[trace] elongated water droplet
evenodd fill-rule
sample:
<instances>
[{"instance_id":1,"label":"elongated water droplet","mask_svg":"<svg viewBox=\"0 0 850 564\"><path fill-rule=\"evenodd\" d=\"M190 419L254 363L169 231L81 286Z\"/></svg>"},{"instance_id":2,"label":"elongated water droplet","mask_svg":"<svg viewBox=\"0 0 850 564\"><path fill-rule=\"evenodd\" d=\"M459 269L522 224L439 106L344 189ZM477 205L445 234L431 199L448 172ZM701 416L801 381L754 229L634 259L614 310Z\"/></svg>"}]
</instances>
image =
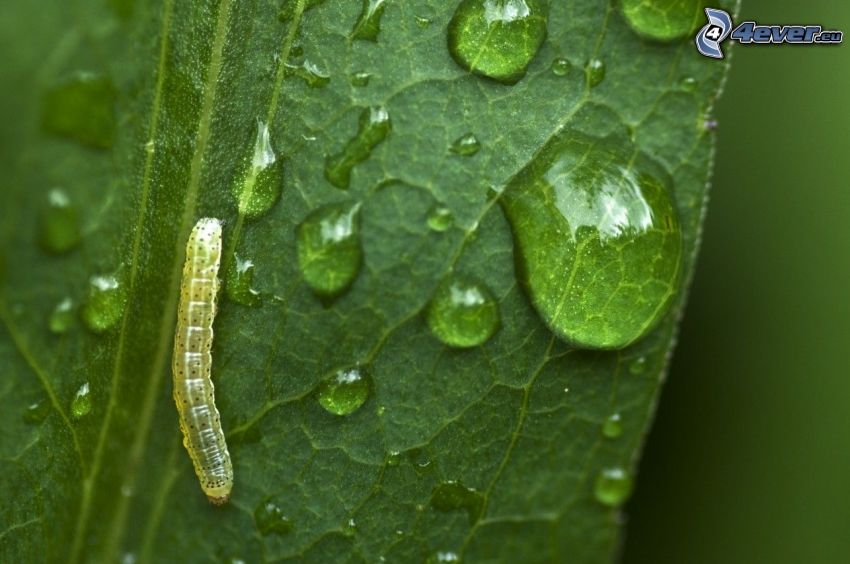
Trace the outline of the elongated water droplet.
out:
<instances>
[{"instance_id":1,"label":"elongated water droplet","mask_svg":"<svg viewBox=\"0 0 850 564\"><path fill-rule=\"evenodd\" d=\"M560 57L553 60L551 68L553 73L557 76L566 76L570 71L572 66L568 59Z\"/></svg>"},{"instance_id":2,"label":"elongated water droplet","mask_svg":"<svg viewBox=\"0 0 850 564\"><path fill-rule=\"evenodd\" d=\"M81 242L81 233L78 210L71 202L66 193L59 189L52 189L48 194L46 204L42 211L40 218L40 232L39 239L42 246L47 250L54 253L64 253L76 247Z\"/></svg>"},{"instance_id":3,"label":"elongated water droplet","mask_svg":"<svg viewBox=\"0 0 850 564\"><path fill-rule=\"evenodd\" d=\"M523 285L535 308L552 331L561 338L580 347L606 349L622 348L643 336L655 326L667 312L679 285L682 254L682 239L677 212L662 169L641 155L625 140L596 140L566 131L552 139L535 156L508 184L500 201L512 228L516 247L515 256Z\"/></svg>"},{"instance_id":4,"label":"elongated water droplet","mask_svg":"<svg viewBox=\"0 0 850 564\"><path fill-rule=\"evenodd\" d=\"M454 480L449 480L439 484L433 489L430 501L431 505L436 509L446 512L462 509L464 509L469 513L470 522L474 522L478 520L483 506L484 499L482 494L476 490L468 487Z\"/></svg>"},{"instance_id":5,"label":"elongated water droplet","mask_svg":"<svg viewBox=\"0 0 850 564\"><path fill-rule=\"evenodd\" d=\"M358 71L353 73L349 77L349 81L352 86L359 87L364 87L368 85L372 75L364 71Z\"/></svg>"},{"instance_id":6,"label":"elongated water droplet","mask_svg":"<svg viewBox=\"0 0 850 564\"><path fill-rule=\"evenodd\" d=\"M470 132L460 137L453 142L450 148L451 152L463 156L471 156L479 152L481 146L479 141L475 135Z\"/></svg>"},{"instance_id":7,"label":"elongated water droplet","mask_svg":"<svg viewBox=\"0 0 850 564\"><path fill-rule=\"evenodd\" d=\"M538 51L546 37L548 13L546 5L539 0L462 0L448 25L448 48L455 61L463 68L474 73L491 78L506 84L514 84L525 76L527 67Z\"/></svg>"},{"instance_id":8,"label":"elongated water droplet","mask_svg":"<svg viewBox=\"0 0 850 564\"><path fill-rule=\"evenodd\" d=\"M245 160L242 173L233 185L232 192L237 204L239 213L243 214L250 219L256 218L269 210L280 197L282 190L282 163L276 155L271 144L269 128L267 124L258 120L257 125L258 129L254 145Z\"/></svg>"},{"instance_id":9,"label":"elongated water droplet","mask_svg":"<svg viewBox=\"0 0 850 564\"><path fill-rule=\"evenodd\" d=\"M45 94L42 111L42 125L46 131L97 148L108 148L112 146L116 122L114 112L114 106L116 93L112 83L108 78L90 73L80 72L64 82L52 88Z\"/></svg>"},{"instance_id":10,"label":"elongated water droplet","mask_svg":"<svg viewBox=\"0 0 850 564\"><path fill-rule=\"evenodd\" d=\"M122 317L125 305L123 290L115 276L93 276L90 280L89 296L81 311L81 316L84 323L89 329L96 333L101 333L113 328Z\"/></svg>"},{"instance_id":11,"label":"elongated water droplet","mask_svg":"<svg viewBox=\"0 0 850 564\"><path fill-rule=\"evenodd\" d=\"M90 413L92 405L89 383L85 381L78 389L71 403L71 414L74 419L79 419Z\"/></svg>"},{"instance_id":12,"label":"elongated water droplet","mask_svg":"<svg viewBox=\"0 0 850 564\"><path fill-rule=\"evenodd\" d=\"M597 500L604 505L615 507L622 505L628 498L632 491L632 479L624 469L617 467L603 469L598 476L594 485L594 495Z\"/></svg>"},{"instance_id":13,"label":"elongated water droplet","mask_svg":"<svg viewBox=\"0 0 850 564\"><path fill-rule=\"evenodd\" d=\"M619 438L622 434L622 423L620 413L614 413L608 417L603 425L602 432L605 437L611 439Z\"/></svg>"},{"instance_id":14,"label":"elongated water droplet","mask_svg":"<svg viewBox=\"0 0 850 564\"><path fill-rule=\"evenodd\" d=\"M430 18L422 16L416 15L414 17L417 24L420 28L426 28L430 25L432 21Z\"/></svg>"},{"instance_id":15,"label":"elongated water droplet","mask_svg":"<svg viewBox=\"0 0 850 564\"><path fill-rule=\"evenodd\" d=\"M460 563L461 559L457 553L449 551L441 551L430 555L426 561L427 564L449 564Z\"/></svg>"},{"instance_id":16,"label":"elongated water droplet","mask_svg":"<svg viewBox=\"0 0 850 564\"><path fill-rule=\"evenodd\" d=\"M659 41L671 41L689 35L703 20L703 0L622 0L621 7L626 20L635 32L644 37Z\"/></svg>"},{"instance_id":17,"label":"elongated water droplet","mask_svg":"<svg viewBox=\"0 0 850 564\"><path fill-rule=\"evenodd\" d=\"M330 81L330 75L321 69L315 64L310 61L305 59L302 63L298 64L286 63L287 74L297 76L302 79L311 88L321 88L327 85Z\"/></svg>"},{"instance_id":18,"label":"elongated water droplet","mask_svg":"<svg viewBox=\"0 0 850 564\"><path fill-rule=\"evenodd\" d=\"M487 341L495 332L499 325L499 313L498 306L489 289L482 283L471 278L457 275L451 275L442 281L428 307L427 322L432 332L439 340L448 345L461 348L479 345Z\"/></svg>"},{"instance_id":19,"label":"elongated water droplet","mask_svg":"<svg viewBox=\"0 0 850 564\"><path fill-rule=\"evenodd\" d=\"M385 0L362 0L362 8L361 13L350 35L351 39L366 40L376 42L381 28L381 20L385 6Z\"/></svg>"},{"instance_id":20,"label":"elongated water droplet","mask_svg":"<svg viewBox=\"0 0 850 564\"><path fill-rule=\"evenodd\" d=\"M359 366L347 369L340 370L328 379L320 383L318 390L318 401L323 408L330 413L337 415L348 415L359 409L367 399L370 387L370 379L367 370Z\"/></svg>"},{"instance_id":21,"label":"elongated water droplet","mask_svg":"<svg viewBox=\"0 0 850 564\"><path fill-rule=\"evenodd\" d=\"M259 532L264 536L274 533L282 536L291 532L293 528L293 524L289 518L285 516L280 508L275 504L270 501L263 501L255 508L254 515L254 521Z\"/></svg>"},{"instance_id":22,"label":"elongated water droplet","mask_svg":"<svg viewBox=\"0 0 850 564\"><path fill-rule=\"evenodd\" d=\"M452 226L454 218L450 209L443 205L438 204L433 207L428 214L427 223L430 229L439 232L444 232Z\"/></svg>"},{"instance_id":23,"label":"elongated water droplet","mask_svg":"<svg viewBox=\"0 0 850 564\"><path fill-rule=\"evenodd\" d=\"M226 277L226 292L229 299L239 304L254 307L259 306L261 302L261 297L258 291L253 288L254 264L252 261L247 259L243 260L239 255L234 255L233 259L228 266Z\"/></svg>"},{"instance_id":24,"label":"elongated water droplet","mask_svg":"<svg viewBox=\"0 0 850 564\"><path fill-rule=\"evenodd\" d=\"M45 398L29 405L24 411L23 418L26 423L33 424L38 424L44 421L50 412L51 406L48 400Z\"/></svg>"},{"instance_id":25,"label":"elongated water droplet","mask_svg":"<svg viewBox=\"0 0 850 564\"><path fill-rule=\"evenodd\" d=\"M48 325L49 329L52 333L59 334L65 333L70 327L73 322L74 315L73 308L73 301L69 298L65 298L55 306L48 320Z\"/></svg>"},{"instance_id":26,"label":"elongated water droplet","mask_svg":"<svg viewBox=\"0 0 850 564\"><path fill-rule=\"evenodd\" d=\"M606 64L600 59L593 58L587 62L585 70L589 87L593 88L599 85L604 80L606 73Z\"/></svg>"},{"instance_id":27,"label":"elongated water droplet","mask_svg":"<svg viewBox=\"0 0 850 564\"><path fill-rule=\"evenodd\" d=\"M389 115L384 107L373 107L362 110L359 120L359 128L357 133L340 153L328 157L325 166L325 175L328 181L338 188L347 189L350 185L351 172L354 167L367 159L374 148L386 138L391 128Z\"/></svg>"},{"instance_id":28,"label":"elongated water droplet","mask_svg":"<svg viewBox=\"0 0 850 564\"><path fill-rule=\"evenodd\" d=\"M306 282L319 295L333 297L345 291L353 282L359 272L362 259L362 253L360 237L359 204L341 203L324 206L314 211L297 228L297 247L300 270Z\"/></svg>"}]
</instances>

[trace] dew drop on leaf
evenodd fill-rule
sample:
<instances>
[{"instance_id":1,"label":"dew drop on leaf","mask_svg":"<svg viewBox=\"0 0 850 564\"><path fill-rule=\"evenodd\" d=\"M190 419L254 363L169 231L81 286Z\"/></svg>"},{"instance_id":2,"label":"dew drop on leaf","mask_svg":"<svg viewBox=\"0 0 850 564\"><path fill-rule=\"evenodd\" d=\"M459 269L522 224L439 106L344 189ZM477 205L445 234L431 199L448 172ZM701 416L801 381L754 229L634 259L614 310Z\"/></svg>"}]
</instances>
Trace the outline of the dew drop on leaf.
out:
<instances>
[{"instance_id":1,"label":"dew drop on leaf","mask_svg":"<svg viewBox=\"0 0 850 564\"><path fill-rule=\"evenodd\" d=\"M489 289L481 282L472 278L458 275L450 275L441 282L428 306L427 315L427 322L434 336L449 346L464 348L479 345L487 341L497 330L500 322L498 305Z\"/></svg>"},{"instance_id":2,"label":"dew drop on leaf","mask_svg":"<svg viewBox=\"0 0 850 564\"><path fill-rule=\"evenodd\" d=\"M49 401L45 398L27 406L23 415L23 419L26 423L33 424L38 424L44 421L50 412L51 407Z\"/></svg>"},{"instance_id":3,"label":"dew drop on leaf","mask_svg":"<svg viewBox=\"0 0 850 564\"><path fill-rule=\"evenodd\" d=\"M264 536L274 533L282 536L291 532L293 528L293 524L291 520L285 516L280 508L275 504L270 501L263 501L254 509L254 518L255 524L259 532Z\"/></svg>"},{"instance_id":4,"label":"dew drop on leaf","mask_svg":"<svg viewBox=\"0 0 850 564\"><path fill-rule=\"evenodd\" d=\"M250 219L256 218L269 210L280 197L282 190L282 164L275 153L270 140L270 132L267 124L258 120L257 125L257 134L253 145L245 157L241 175L237 175L237 181L233 184L232 193L237 202L239 213Z\"/></svg>"},{"instance_id":5,"label":"dew drop on leaf","mask_svg":"<svg viewBox=\"0 0 850 564\"><path fill-rule=\"evenodd\" d=\"M429 556L427 560L426 559L426 564L449 564L460 563L461 559L457 553L449 551L439 551Z\"/></svg>"},{"instance_id":6,"label":"dew drop on leaf","mask_svg":"<svg viewBox=\"0 0 850 564\"><path fill-rule=\"evenodd\" d=\"M295 11L298 0L283 0L278 16L279 21L284 22L290 21ZM326 0L306 0L304 7L304 12L317 5L322 4Z\"/></svg>"},{"instance_id":7,"label":"dew drop on leaf","mask_svg":"<svg viewBox=\"0 0 850 564\"><path fill-rule=\"evenodd\" d=\"M76 247L81 242L81 233L78 210L65 192L59 189L52 189L48 194L46 202L40 214L39 240L41 245L48 251L55 253L64 253Z\"/></svg>"},{"instance_id":8,"label":"dew drop on leaf","mask_svg":"<svg viewBox=\"0 0 850 564\"><path fill-rule=\"evenodd\" d=\"M79 419L90 413L92 407L92 403L89 383L85 382L77 390L71 404L71 414L74 419Z\"/></svg>"},{"instance_id":9,"label":"dew drop on leaf","mask_svg":"<svg viewBox=\"0 0 850 564\"><path fill-rule=\"evenodd\" d=\"M602 427L602 433L606 438L613 439L619 438L623 433L621 415L618 413L614 413L607 418Z\"/></svg>"},{"instance_id":10,"label":"dew drop on leaf","mask_svg":"<svg viewBox=\"0 0 850 564\"><path fill-rule=\"evenodd\" d=\"M560 57L553 60L551 68L553 73L557 76L566 76L570 71L572 66L568 59Z\"/></svg>"},{"instance_id":11,"label":"dew drop on leaf","mask_svg":"<svg viewBox=\"0 0 850 564\"><path fill-rule=\"evenodd\" d=\"M288 63L285 65L287 74L296 76L300 78L311 88L321 88L327 85L330 81L330 74L320 68L315 64L306 59L299 64L292 64Z\"/></svg>"},{"instance_id":12,"label":"dew drop on leaf","mask_svg":"<svg viewBox=\"0 0 850 564\"><path fill-rule=\"evenodd\" d=\"M452 153L463 156L472 156L479 152L481 145L476 136L471 132L463 135L454 141L450 147Z\"/></svg>"},{"instance_id":13,"label":"dew drop on leaf","mask_svg":"<svg viewBox=\"0 0 850 564\"><path fill-rule=\"evenodd\" d=\"M82 307L81 316L84 323L90 330L96 333L102 333L112 328L122 317L125 305L123 290L116 277L111 275L104 276L98 275L90 278L88 301Z\"/></svg>"},{"instance_id":14,"label":"dew drop on leaf","mask_svg":"<svg viewBox=\"0 0 850 564\"><path fill-rule=\"evenodd\" d=\"M112 81L106 77L86 72L79 72L68 80L51 88L44 96L42 111L42 127L50 133L68 138L93 147L106 149L112 146L116 124L114 109L116 94Z\"/></svg>"},{"instance_id":15,"label":"dew drop on leaf","mask_svg":"<svg viewBox=\"0 0 850 564\"><path fill-rule=\"evenodd\" d=\"M429 212L427 219L428 227L434 231L439 232L444 232L452 226L454 219L453 215L450 209L441 204L436 204Z\"/></svg>"},{"instance_id":16,"label":"dew drop on leaf","mask_svg":"<svg viewBox=\"0 0 850 564\"><path fill-rule=\"evenodd\" d=\"M588 61L585 69L588 83L591 89L597 86L604 80L606 73L606 64L600 59L595 58Z\"/></svg>"},{"instance_id":17,"label":"dew drop on leaf","mask_svg":"<svg viewBox=\"0 0 850 564\"><path fill-rule=\"evenodd\" d=\"M430 25L432 21L430 18L422 16L414 16L417 24L420 28L426 28Z\"/></svg>"},{"instance_id":18,"label":"dew drop on leaf","mask_svg":"<svg viewBox=\"0 0 850 564\"><path fill-rule=\"evenodd\" d=\"M703 20L703 0L622 0L622 11L631 28L642 37L659 41L671 41L689 35Z\"/></svg>"},{"instance_id":19,"label":"dew drop on leaf","mask_svg":"<svg viewBox=\"0 0 850 564\"><path fill-rule=\"evenodd\" d=\"M261 299L259 292L252 287L254 272L254 263L250 260L246 259L242 259L239 255L235 254L232 261L229 263L225 277L226 281L225 288L228 298L236 303L247 306L256 307L260 305Z\"/></svg>"},{"instance_id":20,"label":"dew drop on leaf","mask_svg":"<svg viewBox=\"0 0 850 564\"><path fill-rule=\"evenodd\" d=\"M692 92L696 90L698 84L695 78L691 77L683 77L680 82L680 88L687 92Z\"/></svg>"},{"instance_id":21,"label":"dew drop on leaf","mask_svg":"<svg viewBox=\"0 0 850 564\"><path fill-rule=\"evenodd\" d=\"M73 308L73 301L66 297L55 306L48 319L48 326L50 331L55 334L63 334L68 330L73 322L74 315Z\"/></svg>"},{"instance_id":22,"label":"dew drop on leaf","mask_svg":"<svg viewBox=\"0 0 850 564\"><path fill-rule=\"evenodd\" d=\"M350 35L351 39L366 40L376 42L381 28L381 20L385 6L385 0L362 0L362 8L361 13Z\"/></svg>"},{"instance_id":23,"label":"dew drop on leaf","mask_svg":"<svg viewBox=\"0 0 850 564\"><path fill-rule=\"evenodd\" d=\"M399 451L390 451L387 456L386 461L387 466L391 467L395 467L399 465L401 459L401 455Z\"/></svg>"},{"instance_id":24,"label":"dew drop on leaf","mask_svg":"<svg viewBox=\"0 0 850 564\"><path fill-rule=\"evenodd\" d=\"M474 73L491 78L506 84L514 84L524 77L529 64L546 38L548 13L546 5L539 0L461 0L448 26L448 48L455 61L463 68Z\"/></svg>"},{"instance_id":25,"label":"dew drop on leaf","mask_svg":"<svg viewBox=\"0 0 850 564\"><path fill-rule=\"evenodd\" d=\"M622 505L629 497L632 491L632 480L628 473L620 467L603 469L597 477L594 484L594 495L597 501L607 506L614 507Z\"/></svg>"},{"instance_id":26,"label":"dew drop on leaf","mask_svg":"<svg viewBox=\"0 0 850 564\"><path fill-rule=\"evenodd\" d=\"M457 481L449 480L438 484L433 490L430 501L431 505L436 509L445 512L453 511L462 509L467 511L471 522L477 521L483 508L484 497L481 493L474 489L466 486Z\"/></svg>"},{"instance_id":27,"label":"dew drop on leaf","mask_svg":"<svg viewBox=\"0 0 850 564\"><path fill-rule=\"evenodd\" d=\"M682 240L677 211L662 168L638 153L628 140L611 138L600 140L565 132L550 140L509 183L500 201L514 234L517 271L532 304L552 331L562 339L582 348L617 349L632 343L650 331L667 312L679 285L682 256Z\"/></svg>"},{"instance_id":28,"label":"dew drop on leaf","mask_svg":"<svg viewBox=\"0 0 850 564\"><path fill-rule=\"evenodd\" d=\"M325 176L330 183L340 189L349 189L351 173L353 168L367 159L374 148L386 138L391 128L390 116L384 107L376 106L377 107L364 108L360 115L358 132L340 153L328 157L325 164Z\"/></svg>"},{"instance_id":29,"label":"dew drop on leaf","mask_svg":"<svg viewBox=\"0 0 850 564\"><path fill-rule=\"evenodd\" d=\"M645 373L647 365L647 361L646 357L641 356L641 357L636 358L629 363L629 372L634 375L640 375Z\"/></svg>"},{"instance_id":30,"label":"dew drop on leaf","mask_svg":"<svg viewBox=\"0 0 850 564\"><path fill-rule=\"evenodd\" d=\"M371 78L371 74L367 72L363 71L358 71L350 74L349 77L349 81L352 86L359 87L363 87L368 86Z\"/></svg>"},{"instance_id":31,"label":"dew drop on leaf","mask_svg":"<svg viewBox=\"0 0 850 564\"><path fill-rule=\"evenodd\" d=\"M311 213L297 228L297 251L300 270L306 282L317 294L327 297L335 297L344 291L352 284L360 270L362 258L362 250L360 236L359 204L339 203L324 206Z\"/></svg>"},{"instance_id":32,"label":"dew drop on leaf","mask_svg":"<svg viewBox=\"0 0 850 564\"><path fill-rule=\"evenodd\" d=\"M356 366L351 368L340 370L330 377L319 384L317 396L319 404L328 412L337 415L348 415L358 410L365 402L368 397L370 388L370 380L367 369Z\"/></svg>"}]
</instances>

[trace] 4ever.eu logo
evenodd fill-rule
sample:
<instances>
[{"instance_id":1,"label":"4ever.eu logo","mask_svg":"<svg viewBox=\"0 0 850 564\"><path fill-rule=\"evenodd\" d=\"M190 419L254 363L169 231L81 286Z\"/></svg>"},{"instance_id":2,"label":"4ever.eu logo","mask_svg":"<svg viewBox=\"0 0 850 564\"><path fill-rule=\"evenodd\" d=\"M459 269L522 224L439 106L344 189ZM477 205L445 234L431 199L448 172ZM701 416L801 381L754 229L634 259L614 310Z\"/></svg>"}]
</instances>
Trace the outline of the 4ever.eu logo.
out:
<instances>
[{"instance_id":1,"label":"4ever.eu logo","mask_svg":"<svg viewBox=\"0 0 850 564\"><path fill-rule=\"evenodd\" d=\"M744 44L783 44L833 45L843 43L843 32L834 30L823 30L823 26L815 25L760 25L753 21L746 21L735 27L729 14L722 10L711 8L705 9L708 22L696 35L695 42L699 53L707 57L722 59L724 55L720 45L727 39Z\"/></svg>"}]
</instances>

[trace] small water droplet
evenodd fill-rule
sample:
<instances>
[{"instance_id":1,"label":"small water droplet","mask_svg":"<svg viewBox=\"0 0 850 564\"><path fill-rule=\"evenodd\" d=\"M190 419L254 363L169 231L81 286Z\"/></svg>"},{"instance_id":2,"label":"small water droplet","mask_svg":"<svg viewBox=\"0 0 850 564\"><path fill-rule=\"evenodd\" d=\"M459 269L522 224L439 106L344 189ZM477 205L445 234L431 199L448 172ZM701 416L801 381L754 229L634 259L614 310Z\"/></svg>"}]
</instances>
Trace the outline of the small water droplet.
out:
<instances>
[{"instance_id":1,"label":"small water droplet","mask_svg":"<svg viewBox=\"0 0 850 564\"><path fill-rule=\"evenodd\" d=\"M594 497L601 503L608 506L615 507L622 505L630 496L632 489L632 479L624 469L617 467L603 469L598 476L594 485Z\"/></svg>"},{"instance_id":2,"label":"small water droplet","mask_svg":"<svg viewBox=\"0 0 850 564\"><path fill-rule=\"evenodd\" d=\"M696 90L698 83L696 79L692 77L684 77L680 82L680 88L685 91L692 92Z\"/></svg>"},{"instance_id":3,"label":"small water droplet","mask_svg":"<svg viewBox=\"0 0 850 564\"><path fill-rule=\"evenodd\" d=\"M622 0L622 11L631 28L639 35L646 38L659 41L671 41L688 35L692 32L704 21L702 9L704 5L702 0Z\"/></svg>"},{"instance_id":4,"label":"small water droplet","mask_svg":"<svg viewBox=\"0 0 850 564\"><path fill-rule=\"evenodd\" d=\"M604 423L602 428L602 432L605 437L611 439L619 438L622 434L623 430L621 416L619 413L614 413L608 417Z\"/></svg>"},{"instance_id":5,"label":"small water droplet","mask_svg":"<svg viewBox=\"0 0 850 564\"><path fill-rule=\"evenodd\" d=\"M566 76L571 70L572 66L568 59L560 57L553 60L551 68L553 73L557 76Z\"/></svg>"},{"instance_id":6,"label":"small water droplet","mask_svg":"<svg viewBox=\"0 0 850 564\"><path fill-rule=\"evenodd\" d=\"M406 456L416 472L420 474L425 474L431 472L434 468L432 465L432 460L428 451L424 448L413 448L406 452Z\"/></svg>"},{"instance_id":7,"label":"small water droplet","mask_svg":"<svg viewBox=\"0 0 850 564\"><path fill-rule=\"evenodd\" d=\"M73 308L73 301L66 297L55 306L48 320L48 326L50 331L55 334L63 334L68 330L73 322L74 315Z\"/></svg>"},{"instance_id":8,"label":"small water droplet","mask_svg":"<svg viewBox=\"0 0 850 564\"><path fill-rule=\"evenodd\" d=\"M340 189L348 189L350 185L350 179L353 168L367 159L375 147L380 143L385 140L391 129L391 123L389 115L385 108L380 107L363 108L359 120L359 128L357 133L340 153L327 157L325 167L325 176L330 183Z\"/></svg>"},{"instance_id":9,"label":"small water droplet","mask_svg":"<svg viewBox=\"0 0 850 564\"><path fill-rule=\"evenodd\" d=\"M328 412L337 415L348 415L358 410L365 402L368 396L370 387L370 379L367 370L359 366L347 369L340 370L328 379L320 383L318 389L318 402Z\"/></svg>"},{"instance_id":10,"label":"small water droplet","mask_svg":"<svg viewBox=\"0 0 850 564\"><path fill-rule=\"evenodd\" d=\"M297 228L297 250L300 269L305 280L314 292L322 296L334 297L345 291L352 284L360 270L362 255L360 236L359 204L339 203L321 207L310 214Z\"/></svg>"},{"instance_id":11,"label":"small water droplet","mask_svg":"<svg viewBox=\"0 0 850 564\"><path fill-rule=\"evenodd\" d=\"M450 149L452 153L463 156L472 156L479 152L481 145L476 136L471 132L463 135L457 139L451 144Z\"/></svg>"},{"instance_id":12,"label":"small water droplet","mask_svg":"<svg viewBox=\"0 0 850 564\"><path fill-rule=\"evenodd\" d=\"M400 451L390 451L387 456L386 461L387 466L394 467L399 465L401 457Z\"/></svg>"},{"instance_id":13,"label":"small water droplet","mask_svg":"<svg viewBox=\"0 0 850 564\"><path fill-rule=\"evenodd\" d=\"M326 86L330 81L330 74L322 70L315 64L310 61L305 59L302 63L298 64L287 63L285 66L287 70L287 74L297 76L303 80L311 88L321 88Z\"/></svg>"},{"instance_id":14,"label":"small water droplet","mask_svg":"<svg viewBox=\"0 0 850 564\"><path fill-rule=\"evenodd\" d=\"M284 22L284 23L289 21L294 13L298 0L283 0L278 16L279 21ZM304 7L304 12L306 12L310 9L324 2L326 0L307 0Z\"/></svg>"},{"instance_id":15,"label":"small water droplet","mask_svg":"<svg viewBox=\"0 0 850 564\"><path fill-rule=\"evenodd\" d=\"M39 239L42 246L48 251L55 253L64 253L76 247L80 242L82 237L77 207L72 204L70 199L65 192L60 189L52 189L48 194L46 203L42 210L40 217L40 232Z\"/></svg>"},{"instance_id":16,"label":"small water droplet","mask_svg":"<svg viewBox=\"0 0 850 564\"><path fill-rule=\"evenodd\" d=\"M703 123L703 129L709 131L713 131L717 129L719 125L719 121L712 119L706 119Z\"/></svg>"},{"instance_id":17,"label":"small water droplet","mask_svg":"<svg viewBox=\"0 0 850 564\"><path fill-rule=\"evenodd\" d=\"M90 391L89 383L85 382L77 390L71 404L71 414L74 419L80 419L90 413L92 406L92 401Z\"/></svg>"},{"instance_id":18,"label":"small water droplet","mask_svg":"<svg viewBox=\"0 0 850 564\"><path fill-rule=\"evenodd\" d=\"M416 15L414 17L417 24L420 28L426 28L430 25L432 21L430 18L422 16Z\"/></svg>"},{"instance_id":19,"label":"small water droplet","mask_svg":"<svg viewBox=\"0 0 850 564\"><path fill-rule=\"evenodd\" d=\"M484 343L495 333L500 324L498 306L489 289L482 283L471 278L457 275L449 275L438 287L428 307L427 322L432 332L439 340L448 345L462 348L475 346Z\"/></svg>"},{"instance_id":20,"label":"small water droplet","mask_svg":"<svg viewBox=\"0 0 850 564\"><path fill-rule=\"evenodd\" d=\"M439 232L443 232L450 228L453 225L454 219L453 215L450 209L443 205L439 204L433 207L429 212L427 219L427 223L430 229Z\"/></svg>"},{"instance_id":21,"label":"small water droplet","mask_svg":"<svg viewBox=\"0 0 850 564\"><path fill-rule=\"evenodd\" d=\"M226 283L225 287L228 298L233 301L242 305L253 307L258 307L261 303L261 297L258 291L252 287L255 266L251 260L241 258L238 254L234 254L233 260L229 264L226 275Z\"/></svg>"},{"instance_id":22,"label":"small water droplet","mask_svg":"<svg viewBox=\"0 0 850 564\"><path fill-rule=\"evenodd\" d=\"M28 405L23 414L23 419L26 423L33 424L38 424L44 421L50 413L51 406L48 400L46 398Z\"/></svg>"},{"instance_id":23,"label":"small water droplet","mask_svg":"<svg viewBox=\"0 0 850 564\"><path fill-rule=\"evenodd\" d=\"M150 140L145 143L144 148L146 153L152 156L155 152L155 142L152 140Z\"/></svg>"},{"instance_id":24,"label":"small water droplet","mask_svg":"<svg viewBox=\"0 0 850 564\"><path fill-rule=\"evenodd\" d=\"M137 560L137 556L131 552L125 552L121 557L120 564L136 564Z\"/></svg>"},{"instance_id":25,"label":"small water droplet","mask_svg":"<svg viewBox=\"0 0 850 564\"><path fill-rule=\"evenodd\" d=\"M359 87L364 87L368 85L371 78L371 74L367 72L363 71L358 71L350 74L349 77L349 81L352 86Z\"/></svg>"},{"instance_id":26,"label":"small water droplet","mask_svg":"<svg viewBox=\"0 0 850 564\"><path fill-rule=\"evenodd\" d=\"M232 187L232 193L237 202L239 213L250 219L256 218L269 210L278 200L282 191L282 163L275 153L271 143L268 124L257 120L257 134L253 146L244 160L243 170Z\"/></svg>"},{"instance_id":27,"label":"small water droplet","mask_svg":"<svg viewBox=\"0 0 850 564\"><path fill-rule=\"evenodd\" d=\"M539 0L462 0L458 6L448 26L448 48L455 61L463 68L474 73L491 78L506 84L514 84L524 77L529 64L546 38L548 13L546 5Z\"/></svg>"},{"instance_id":28,"label":"small water droplet","mask_svg":"<svg viewBox=\"0 0 850 564\"><path fill-rule=\"evenodd\" d=\"M591 89L597 86L604 80L606 73L606 64L600 59L595 58L588 61L585 69L588 83Z\"/></svg>"},{"instance_id":29,"label":"small water droplet","mask_svg":"<svg viewBox=\"0 0 850 564\"><path fill-rule=\"evenodd\" d=\"M445 564L452 563L452 564L461 562L459 555L457 553L449 551L439 551L429 556L427 560L426 559L426 564Z\"/></svg>"},{"instance_id":30,"label":"small water droplet","mask_svg":"<svg viewBox=\"0 0 850 564\"><path fill-rule=\"evenodd\" d=\"M350 518L341 528L343 534L349 537L353 536L356 532L356 522L354 518Z\"/></svg>"},{"instance_id":31,"label":"small water droplet","mask_svg":"<svg viewBox=\"0 0 850 564\"><path fill-rule=\"evenodd\" d=\"M361 13L351 33L350 38L358 40L366 40L376 42L381 29L381 20L385 6L385 0L363 0Z\"/></svg>"},{"instance_id":32,"label":"small water droplet","mask_svg":"<svg viewBox=\"0 0 850 564\"><path fill-rule=\"evenodd\" d=\"M642 356L631 361L629 365L629 372L634 375L640 375L645 373L648 363L646 357Z\"/></svg>"},{"instance_id":33,"label":"small water droplet","mask_svg":"<svg viewBox=\"0 0 850 564\"><path fill-rule=\"evenodd\" d=\"M376 415L380 417L384 415L386 411L386 407L382 405L376 408Z\"/></svg>"},{"instance_id":34,"label":"small water droplet","mask_svg":"<svg viewBox=\"0 0 850 564\"><path fill-rule=\"evenodd\" d=\"M93 147L106 149L112 147L116 122L114 114L114 106L116 95L115 89L111 81L106 77L85 72L80 72L64 82L50 89L44 96L42 112L42 125L45 130L53 134L69 138Z\"/></svg>"},{"instance_id":35,"label":"small water droplet","mask_svg":"<svg viewBox=\"0 0 850 564\"><path fill-rule=\"evenodd\" d=\"M466 486L457 481L449 480L439 484L433 489L430 502L435 509L446 512L462 509L467 510L471 523L477 521L480 516L484 500L483 495L475 489Z\"/></svg>"},{"instance_id":36,"label":"small water droplet","mask_svg":"<svg viewBox=\"0 0 850 564\"><path fill-rule=\"evenodd\" d=\"M254 515L254 521L259 532L264 536L266 536L272 533L283 536L291 532L293 528L293 524L291 520L283 514L282 510L275 504L270 501L264 501L255 508Z\"/></svg>"},{"instance_id":37,"label":"small water droplet","mask_svg":"<svg viewBox=\"0 0 850 564\"><path fill-rule=\"evenodd\" d=\"M102 333L112 328L122 317L125 305L123 290L116 277L112 275L98 275L90 278L89 296L81 311L81 316L84 323L90 330L96 333Z\"/></svg>"}]
</instances>

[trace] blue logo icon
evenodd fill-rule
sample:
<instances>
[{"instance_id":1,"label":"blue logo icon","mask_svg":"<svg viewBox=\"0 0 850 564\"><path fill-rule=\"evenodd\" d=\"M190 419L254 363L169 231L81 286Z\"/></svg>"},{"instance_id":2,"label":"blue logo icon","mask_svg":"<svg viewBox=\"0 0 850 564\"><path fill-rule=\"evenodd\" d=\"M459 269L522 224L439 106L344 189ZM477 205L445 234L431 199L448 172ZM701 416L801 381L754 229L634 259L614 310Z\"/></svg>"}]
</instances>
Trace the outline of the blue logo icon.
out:
<instances>
[{"instance_id":1,"label":"blue logo icon","mask_svg":"<svg viewBox=\"0 0 850 564\"><path fill-rule=\"evenodd\" d=\"M706 57L721 59L724 57L720 44L731 33L733 25L731 17L728 13L722 10L710 8L705 8L708 23L698 32L695 41L699 52Z\"/></svg>"}]
</instances>

